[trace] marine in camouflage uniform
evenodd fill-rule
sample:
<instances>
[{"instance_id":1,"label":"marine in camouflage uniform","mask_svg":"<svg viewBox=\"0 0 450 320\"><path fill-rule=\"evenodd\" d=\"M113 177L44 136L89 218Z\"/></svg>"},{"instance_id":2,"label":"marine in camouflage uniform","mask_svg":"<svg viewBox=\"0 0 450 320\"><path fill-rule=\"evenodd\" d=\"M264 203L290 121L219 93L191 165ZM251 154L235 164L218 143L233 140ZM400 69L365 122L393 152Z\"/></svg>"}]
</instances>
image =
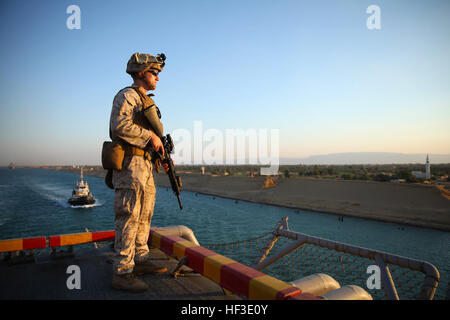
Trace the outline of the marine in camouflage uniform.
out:
<instances>
[{"instance_id":1,"label":"marine in camouflage uniform","mask_svg":"<svg viewBox=\"0 0 450 320\"><path fill-rule=\"evenodd\" d=\"M120 90L114 98L110 121L110 132L112 140L120 141L125 148L125 155L121 171L113 170L112 181L115 191L114 207L115 215L115 255L113 261L114 274L113 281L113 287L131 291L145 291L148 287L145 283L135 278L133 273L160 273L165 272L167 268L158 268L149 261L149 249L147 244L154 207L156 190L152 172L152 163L149 156L149 151L162 148L162 144L158 136L152 132L150 125L141 112L144 107L154 103L152 99L145 94L147 90L154 90L159 79L158 74L164 66L164 62L158 61L155 57L145 54L136 53L131 56L127 66L127 71L134 79L134 85Z\"/></svg>"}]
</instances>

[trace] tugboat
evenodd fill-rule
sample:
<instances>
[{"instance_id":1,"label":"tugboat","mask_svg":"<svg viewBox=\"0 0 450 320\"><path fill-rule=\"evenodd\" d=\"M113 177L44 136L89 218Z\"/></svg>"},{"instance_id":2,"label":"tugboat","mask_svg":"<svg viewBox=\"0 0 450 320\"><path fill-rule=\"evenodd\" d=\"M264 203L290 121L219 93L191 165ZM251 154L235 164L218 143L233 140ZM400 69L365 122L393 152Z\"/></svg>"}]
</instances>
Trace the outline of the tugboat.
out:
<instances>
[{"instance_id":1,"label":"tugboat","mask_svg":"<svg viewBox=\"0 0 450 320\"><path fill-rule=\"evenodd\" d=\"M90 191L87 182L83 181L83 168L81 168L81 180L72 191L72 196L68 201L69 205L77 206L90 205L95 203L95 200Z\"/></svg>"}]
</instances>

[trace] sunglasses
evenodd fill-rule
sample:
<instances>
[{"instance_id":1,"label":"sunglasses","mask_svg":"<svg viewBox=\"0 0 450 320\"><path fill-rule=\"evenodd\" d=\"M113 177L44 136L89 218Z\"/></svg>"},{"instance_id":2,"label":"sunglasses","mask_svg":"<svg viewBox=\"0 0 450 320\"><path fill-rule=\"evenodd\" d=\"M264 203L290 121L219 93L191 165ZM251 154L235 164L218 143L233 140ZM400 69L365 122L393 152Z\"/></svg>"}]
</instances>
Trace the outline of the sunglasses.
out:
<instances>
[{"instance_id":1,"label":"sunglasses","mask_svg":"<svg viewBox=\"0 0 450 320\"><path fill-rule=\"evenodd\" d=\"M152 75L157 76L159 75L159 72L154 71L150 70L149 71L145 71L151 73Z\"/></svg>"}]
</instances>

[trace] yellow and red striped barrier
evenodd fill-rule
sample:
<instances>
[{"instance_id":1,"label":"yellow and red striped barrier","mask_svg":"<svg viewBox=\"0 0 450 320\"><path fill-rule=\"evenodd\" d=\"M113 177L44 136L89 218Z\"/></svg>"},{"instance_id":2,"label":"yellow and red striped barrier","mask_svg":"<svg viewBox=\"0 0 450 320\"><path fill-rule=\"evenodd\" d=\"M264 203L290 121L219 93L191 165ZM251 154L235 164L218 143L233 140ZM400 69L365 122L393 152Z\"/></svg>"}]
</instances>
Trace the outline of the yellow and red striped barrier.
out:
<instances>
[{"instance_id":1,"label":"yellow and red striped barrier","mask_svg":"<svg viewBox=\"0 0 450 320\"><path fill-rule=\"evenodd\" d=\"M296 287L221 255L180 237L171 235L170 231L153 227L150 232L149 241L152 245L170 256L174 256L179 259L186 257L188 266L194 270L228 290L252 300L320 300L320 298L307 293L302 293L300 289ZM54 247L104 241L113 241L115 237L115 231L88 232L51 236L49 238L48 247ZM47 237L35 237L31 238L0 240L0 252L7 252L41 248L47 248Z\"/></svg>"},{"instance_id":2,"label":"yellow and red striped barrier","mask_svg":"<svg viewBox=\"0 0 450 320\"><path fill-rule=\"evenodd\" d=\"M26 250L32 249L45 248L46 246L46 238L47 237L43 236L42 237L38 237L18 239L14 239L0 240L0 252L8 252Z\"/></svg>"},{"instance_id":3,"label":"yellow and red striped barrier","mask_svg":"<svg viewBox=\"0 0 450 320\"><path fill-rule=\"evenodd\" d=\"M188 266L194 270L228 290L236 294L244 296L249 299L268 300L283 300L302 294L301 290L298 288L240 263L195 244L180 237L171 235L169 232L156 228L152 228L150 233L149 242L154 246L170 256L174 256L178 258L186 257Z\"/></svg>"},{"instance_id":4,"label":"yellow and red striped barrier","mask_svg":"<svg viewBox=\"0 0 450 320\"><path fill-rule=\"evenodd\" d=\"M54 247L80 244L94 242L109 241L113 241L115 237L115 231L101 231L99 232L87 232L81 233L52 236L49 237L49 247Z\"/></svg>"},{"instance_id":5,"label":"yellow and red striped barrier","mask_svg":"<svg viewBox=\"0 0 450 320\"><path fill-rule=\"evenodd\" d=\"M115 231L102 231L98 232L90 232L52 236L49 237L48 246L53 247L72 245L94 242L109 241L113 241L115 237ZM44 235L40 237L26 238L12 239L0 240L0 252L9 252L33 249L46 248L47 246L47 239Z\"/></svg>"}]
</instances>

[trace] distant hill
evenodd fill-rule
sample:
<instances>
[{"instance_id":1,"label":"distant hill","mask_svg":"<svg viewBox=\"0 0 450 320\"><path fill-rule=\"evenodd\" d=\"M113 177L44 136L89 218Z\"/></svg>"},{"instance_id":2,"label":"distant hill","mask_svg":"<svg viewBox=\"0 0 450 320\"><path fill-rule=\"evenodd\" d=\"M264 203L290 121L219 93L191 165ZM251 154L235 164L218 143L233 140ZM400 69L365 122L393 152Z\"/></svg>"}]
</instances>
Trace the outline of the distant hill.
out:
<instances>
[{"instance_id":1,"label":"distant hill","mask_svg":"<svg viewBox=\"0 0 450 320\"><path fill-rule=\"evenodd\" d=\"M280 164L303 164L307 165L316 164L334 164L338 165L349 164L390 164L425 163L427 154L408 154L384 152L351 152L347 153L337 153L322 155L315 155L304 158L280 158ZM450 163L450 154L429 154L429 159L431 164L446 163Z\"/></svg>"}]
</instances>

